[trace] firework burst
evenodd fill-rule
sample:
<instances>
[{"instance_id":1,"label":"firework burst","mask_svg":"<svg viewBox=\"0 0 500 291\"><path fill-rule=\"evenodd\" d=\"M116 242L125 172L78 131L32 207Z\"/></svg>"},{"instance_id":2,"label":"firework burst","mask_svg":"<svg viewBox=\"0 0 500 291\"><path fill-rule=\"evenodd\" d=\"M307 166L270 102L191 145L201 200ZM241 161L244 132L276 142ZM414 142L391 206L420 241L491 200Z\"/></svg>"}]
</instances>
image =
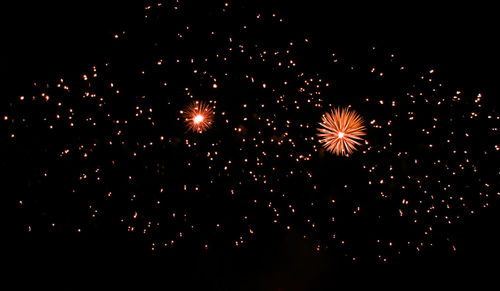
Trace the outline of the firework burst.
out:
<instances>
[{"instance_id":1,"label":"firework burst","mask_svg":"<svg viewBox=\"0 0 500 291\"><path fill-rule=\"evenodd\" d=\"M328 113L324 114L320 123L318 136L320 141L327 150L338 155L348 155L353 152L363 139L365 128L363 118L354 111L347 108L337 108Z\"/></svg>"},{"instance_id":2,"label":"firework burst","mask_svg":"<svg viewBox=\"0 0 500 291\"><path fill-rule=\"evenodd\" d=\"M208 104L201 101L196 101L189 105L186 111L182 112L185 117L185 121L189 130L196 132L201 133L205 131L211 126L213 119L213 113L214 115L213 107Z\"/></svg>"}]
</instances>

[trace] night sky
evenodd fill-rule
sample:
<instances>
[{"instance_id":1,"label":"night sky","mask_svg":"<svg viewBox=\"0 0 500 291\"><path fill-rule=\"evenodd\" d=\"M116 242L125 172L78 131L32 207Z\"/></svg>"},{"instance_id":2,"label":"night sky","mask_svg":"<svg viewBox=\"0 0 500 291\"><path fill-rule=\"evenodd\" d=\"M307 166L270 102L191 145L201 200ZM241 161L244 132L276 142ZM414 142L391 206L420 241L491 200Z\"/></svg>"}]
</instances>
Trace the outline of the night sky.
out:
<instances>
[{"instance_id":1,"label":"night sky","mask_svg":"<svg viewBox=\"0 0 500 291\"><path fill-rule=\"evenodd\" d=\"M5 6L2 64L3 91L0 110L3 199L6 247L3 251L14 258L4 261L14 273L26 278L39 275L50 283L68 279L67 289L112 273L122 274L111 284L128 285L127 276L144 284L168 290L174 279L210 290L331 290L340 270L407 270L407 276L419 271L434 275L481 268L498 261L499 180L500 135L498 52L495 36L498 22L491 4L438 5L421 1L404 5L348 3L329 5L323 1L148 1L84 1L67 4L65 0L34 4L18 3ZM356 111L366 125L362 143L349 155L339 155L324 148L318 136L322 116L338 107ZM195 117L185 113L198 104L208 105L207 126L199 131L191 130Z\"/></svg>"}]
</instances>

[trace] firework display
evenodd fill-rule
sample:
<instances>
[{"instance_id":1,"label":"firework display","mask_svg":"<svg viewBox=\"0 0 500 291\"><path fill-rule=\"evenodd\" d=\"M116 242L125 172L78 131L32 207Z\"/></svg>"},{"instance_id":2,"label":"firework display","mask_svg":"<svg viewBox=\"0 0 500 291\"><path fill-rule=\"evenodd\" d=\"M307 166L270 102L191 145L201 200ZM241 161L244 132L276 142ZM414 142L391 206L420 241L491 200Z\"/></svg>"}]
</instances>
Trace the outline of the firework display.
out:
<instances>
[{"instance_id":1,"label":"firework display","mask_svg":"<svg viewBox=\"0 0 500 291\"><path fill-rule=\"evenodd\" d=\"M307 242L313 252L331 252L347 263L367 262L386 263L437 248L456 252L453 229L465 219L488 207L498 195L500 141L498 137L499 114L485 105L482 92L462 91L448 85L437 68L406 65L397 50L369 46L348 54L317 44L318 40L306 33L292 31L284 13L248 9L236 3L217 1L202 9L183 1L145 2L140 27L112 31L108 41L123 53L92 64L78 75L33 82L32 88L22 88L2 113L3 138L11 153L18 155L24 162L12 163L12 176L21 171L15 197L17 215L23 234L35 237L48 233L69 233L76 236L98 231L132 235L141 241L140 247L157 256L185 249L207 252L223 249L246 249L267 240L268 234L293 235Z\"/></svg>"}]
</instances>

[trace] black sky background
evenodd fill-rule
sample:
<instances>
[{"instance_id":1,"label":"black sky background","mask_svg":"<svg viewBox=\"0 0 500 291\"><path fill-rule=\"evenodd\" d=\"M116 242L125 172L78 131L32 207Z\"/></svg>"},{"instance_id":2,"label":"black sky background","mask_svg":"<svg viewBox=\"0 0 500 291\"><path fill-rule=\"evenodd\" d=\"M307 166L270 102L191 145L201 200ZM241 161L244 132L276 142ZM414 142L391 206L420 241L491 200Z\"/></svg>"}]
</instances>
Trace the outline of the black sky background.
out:
<instances>
[{"instance_id":1,"label":"black sky background","mask_svg":"<svg viewBox=\"0 0 500 291\"><path fill-rule=\"evenodd\" d=\"M405 63L437 68L449 86L482 92L490 109L498 109L499 49L497 42L499 19L495 14L494 5L475 1L473 5L459 4L438 4L434 1L414 1L403 4L374 3L367 5L361 2L333 4L328 1L261 1L264 9L281 12L299 30L309 32L313 38L333 47L352 47L374 45L393 48L399 51ZM113 47L108 45L114 32L128 29L143 20L143 1L91 1L46 1L35 3L16 3L2 4L2 56L0 69L4 86L1 102L2 108L13 97L36 80L49 80L64 76L75 76L92 64L99 63L113 53ZM213 276L222 276L212 285L223 289L225 279L239 282L254 274L257 281L267 282L299 273L314 279L313 272L328 273L332 267L328 263L328 257L315 257L296 251L304 249L295 237L289 239L298 245L278 252L288 242L278 242L269 249L259 245L255 253L247 254L249 260L258 252L262 268L247 271L245 276L230 267L236 265L229 253L200 259L193 256L186 260L182 258L168 258L173 264L167 263L152 272L170 272L182 270L200 274L209 282ZM25 252L15 264L19 272L30 270L36 273L55 257L63 257L60 264L99 262L98 257L108 258L109 262L92 266L98 270L116 269L116 262L126 262L117 269L140 268L129 259L134 258L146 264L147 251L141 251L133 241L111 236L91 237L83 241L68 237L55 239L38 244L28 243L13 237L13 252ZM406 266L424 266L429 271L444 268L466 269L485 268L487 264L498 263L499 256L497 235L500 205L493 199L491 207L482 211L480 215L466 218L463 226L457 234L457 254L453 257L435 254L401 263ZM117 241L125 242L119 250L110 248ZM291 267L285 267L278 273L276 265L291 263ZM301 282L294 281L299 291Z\"/></svg>"}]
</instances>

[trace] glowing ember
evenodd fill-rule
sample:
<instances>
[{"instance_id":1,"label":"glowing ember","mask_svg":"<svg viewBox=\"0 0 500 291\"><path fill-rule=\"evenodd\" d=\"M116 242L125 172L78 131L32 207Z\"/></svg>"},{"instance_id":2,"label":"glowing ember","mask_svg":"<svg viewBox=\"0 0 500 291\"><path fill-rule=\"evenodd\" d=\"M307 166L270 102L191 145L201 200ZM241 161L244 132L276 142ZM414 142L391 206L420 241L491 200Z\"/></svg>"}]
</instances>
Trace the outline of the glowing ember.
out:
<instances>
[{"instance_id":1,"label":"glowing ember","mask_svg":"<svg viewBox=\"0 0 500 291\"><path fill-rule=\"evenodd\" d=\"M193 120L195 124L198 124L204 120L204 119L203 115L199 114L201 115L197 115Z\"/></svg>"}]
</instances>

